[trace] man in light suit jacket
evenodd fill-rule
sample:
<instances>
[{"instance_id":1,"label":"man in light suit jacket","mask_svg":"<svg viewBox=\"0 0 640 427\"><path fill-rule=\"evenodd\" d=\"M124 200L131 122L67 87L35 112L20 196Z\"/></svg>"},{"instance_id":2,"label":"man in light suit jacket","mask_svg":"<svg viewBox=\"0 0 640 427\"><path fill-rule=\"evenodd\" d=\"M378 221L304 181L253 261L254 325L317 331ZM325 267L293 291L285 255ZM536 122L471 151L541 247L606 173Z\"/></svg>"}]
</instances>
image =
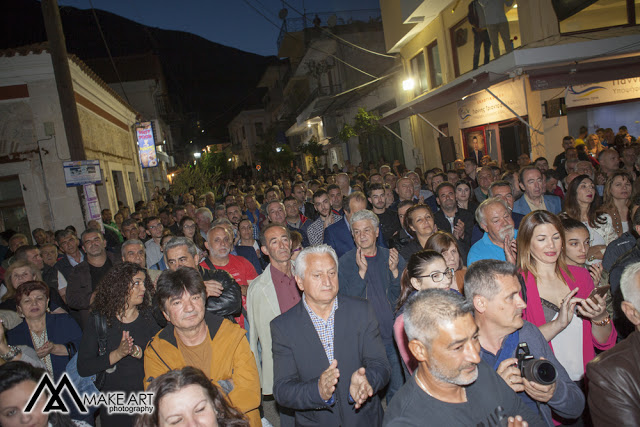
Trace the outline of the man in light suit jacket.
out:
<instances>
[{"instance_id":1,"label":"man in light suit jacket","mask_svg":"<svg viewBox=\"0 0 640 427\"><path fill-rule=\"evenodd\" d=\"M367 199L364 193L358 191L351 194L343 200L344 217L339 221L331 225L325 229L323 243L332 247L336 251L338 258L351 250L357 248L352 237L350 228L348 224L352 215L357 212L367 208ZM378 234L378 245L382 247L387 247L381 233Z\"/></svg>"},{"instance_id":2,"label":"man in light suit jacket","mask_svg":"<svg viewBox=\"0 0 640 427\"><path fill-rule=\"evenodd\" d=\"M545 182L541 171L534 166L526 166L520 170L519 179L521 188L524 192L523 196L514 203L513 212L525 215L535 210L546 210L556 215L561 212L561 201L559 197L551 195L545 195Z\"/></svg>"},{"instance_id":3,"label":"man in light suit jacket","mask_svg":"<svg viewBox=\"0 0 640 427\"><path fill-rule=\"evenodd\" d=\"M280 224L268 224L261 232L261 249L264 254L269 256L270 264L265 268L264 272L251 283L247 295L247 309L248 319L251 329L249 336L249 343L254 355L258 369L264 402L267 406L273 391L273 370L272 343L270 325L271 321L300 302L300 293L291 270L291 246L290 231L284 226ZM280 413L283 424L288 412L284 407ZM293 417L289 416L290 420L289 425L293 425Z\"/></svg>"},{"instance_id":4,"label":"man in light suit jacket","mask_svg":"<svg viewBox=\"0 0 640 427\"><path fill-rule=\"evenodd\" d=\"M278 404L294 409L296 425L331 426L381 426L383 413L377 392L387 384L390 374L390 369L374 312L367 301L342 295L338 297L338 261L334 250L326 245L305 248L297 257L295 276L298 286L303 292L302 301L294 307L271 322L271 330L274 367L274 380L273 393Z\"/></svg>"}]
</instances>

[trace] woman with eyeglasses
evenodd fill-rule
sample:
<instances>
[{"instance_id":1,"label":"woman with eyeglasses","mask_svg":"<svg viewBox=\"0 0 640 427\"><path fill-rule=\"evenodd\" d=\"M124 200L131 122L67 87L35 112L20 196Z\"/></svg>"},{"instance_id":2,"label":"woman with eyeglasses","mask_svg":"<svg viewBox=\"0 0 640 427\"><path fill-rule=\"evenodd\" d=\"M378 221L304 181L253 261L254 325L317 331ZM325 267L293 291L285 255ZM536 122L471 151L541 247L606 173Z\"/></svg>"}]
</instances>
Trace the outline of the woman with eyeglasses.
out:
<instances>
[{"instance_id":1,"label":"woman with eyeglasses","mask_svg":"<svg viewBox=\"0 0 640 427\"><path fill-rule=\"evenodd\" d=\"M411 255L401 278L401 289L396 308L396 319L394 323L394 336L406 369L411 375L417 366L417 362L410 353L408 346L408 339L404 329L404 321L403 314L404 306L406 302L414 292L432 288L449 289L457 291L457 287L454 277L454 270L447 265L443 256L439 253L433 250L422 250Z\"/></svg>"},{"instance_id":2,"label":"woman with eyeglasses","mask_svg":"<svg viewBox=\"0 0 640 427\"><path fill-rule=\"evenodd\" d=\"M445 260L446 266L454 270L454 279L458 291L463 295L464 283L464 276L467 270L464 264L457 241L451 234L443 231L438 231L430 237L426 244L425 249L429 250L433 250L441 254Z\"/></svg>"},{"instance_id":3,"label":"woman with eyeglasses","mask_svg":"<svg viewBox=\"0 0 640 427\"><path fill-rule=\"evenodd\" d=\"M207 255L207 251L204 240L198 229L197 225L194 219L189 216L184 216L180 221L179 225L180 227L180 231L179 235L186 237L190 239L195 243L198 250L198 254L201 260Z\"/></svg>"}]
</instances>

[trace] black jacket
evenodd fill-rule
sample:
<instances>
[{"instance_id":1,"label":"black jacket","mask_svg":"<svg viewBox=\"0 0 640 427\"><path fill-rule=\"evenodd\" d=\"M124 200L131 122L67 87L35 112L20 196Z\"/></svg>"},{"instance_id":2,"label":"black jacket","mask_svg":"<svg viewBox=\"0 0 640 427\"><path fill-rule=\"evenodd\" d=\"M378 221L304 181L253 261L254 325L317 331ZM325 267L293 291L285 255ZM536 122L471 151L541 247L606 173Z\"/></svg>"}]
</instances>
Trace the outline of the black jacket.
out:
<instances>
[{"instance_id":1,"label":"black jacket","mask_svg":"<svg viewBox=\"0 0 640 427\"><path fill-rule=\"evenodd\" d=\"M234 322L234 317L240 315L242 310L242 297L241 288L232 276L226 271L220 269L216 269L209 259L205 258L204 262L207 265L208 269L198 266L198 269L204 281L213 280L220 282L223 287L223 291L219 297L215 297L211 296L207 298L206 305L206 310L228 319Z\"/></svg>"},{"instance_id":2,"label":"black jacket","mask_svg":"<svg viewBox=\"0 0 640 427\"><path fill-rule=\"evenodd\" d=\"M611 286L610 290L612 295L613 315L614 324L619 337L623 338L629 335L635 328L627 318L621 309L621 305L623 298L620 288L620 280L625 268L632 263L640 262L640 239L638 239L634 247L619 258L612 266L609 277L609 282Z\"/></svg>"},{"instance_id":3,"label":"black jacket","mask_svg":"<svg viewBox=\"0 0 640 427\"><path fill-rule=\"evenodd\" d=\"M474 224L474 218L472 213L464 209L457 208L453 223L456 224L461 220L464 224L464 235L462 239L457 240L461 250L467 254L471 246L471 241ZM434 213L434 221L439 230L447 232L452 234L453 228L442 210L440 210Z\"/></svg>"}]
</instances>

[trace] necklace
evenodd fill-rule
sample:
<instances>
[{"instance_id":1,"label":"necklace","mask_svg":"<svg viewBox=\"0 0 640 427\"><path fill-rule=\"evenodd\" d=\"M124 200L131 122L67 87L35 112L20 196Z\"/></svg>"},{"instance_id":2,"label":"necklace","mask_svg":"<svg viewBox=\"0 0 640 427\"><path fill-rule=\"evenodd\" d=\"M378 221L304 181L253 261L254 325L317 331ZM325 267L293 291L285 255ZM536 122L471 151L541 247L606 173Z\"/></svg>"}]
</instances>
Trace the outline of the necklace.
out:
<instances>
[{"instance_id":1,"label":"necklace","mask_svg":"<svg viewBox=\"0 0 640 427\"><path fill-rule=\"evenodd\" d=\"M430 397L435 398L428 390L426 387L419 378L419 376L417 372L415 377L416 381L416 382L420 388L430 396Z\"/></svg>"}]
</instances>

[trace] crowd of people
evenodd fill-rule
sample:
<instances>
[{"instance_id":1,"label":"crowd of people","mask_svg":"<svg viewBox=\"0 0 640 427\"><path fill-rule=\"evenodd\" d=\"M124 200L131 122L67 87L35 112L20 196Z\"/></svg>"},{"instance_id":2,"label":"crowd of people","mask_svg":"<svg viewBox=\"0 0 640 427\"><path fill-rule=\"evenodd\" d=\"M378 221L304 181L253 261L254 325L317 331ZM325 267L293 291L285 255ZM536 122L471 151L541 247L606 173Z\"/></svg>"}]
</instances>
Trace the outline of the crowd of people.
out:
<instances>
[{"instance_id":1,"label":"crowd of people","mask_svg":"<svg viewBox=\"0 0 640 427\"><path fill-rule=\"evenodd\" d=\"M22 411L43 372L55 379L75 371L78 379L95 378L94 386L103 393L154 391L155 412L140 417L97 410L101 426L232 425L404 426L409 425L632 425L640 423L640 372L635 355L640 349L640 272L640 144L621 127L619 135L581 133L579 140L567 135L561 142L564 151L553 160L521 155L516 163L499 164L489 156L458 159L448 169L408 170L399 162L327 168L305 173L234 176L217 183L219 191L198 194L194 188L180 195L157 189L149 201L102 211L102 221L90 221L81 233L72 226L54 232L36 228L30 236L9 231L2 232L0 310L0 424L6 426L31 420L37 425L95 425L94 413L47 416Z\"/></svg>"}]
</instances>

